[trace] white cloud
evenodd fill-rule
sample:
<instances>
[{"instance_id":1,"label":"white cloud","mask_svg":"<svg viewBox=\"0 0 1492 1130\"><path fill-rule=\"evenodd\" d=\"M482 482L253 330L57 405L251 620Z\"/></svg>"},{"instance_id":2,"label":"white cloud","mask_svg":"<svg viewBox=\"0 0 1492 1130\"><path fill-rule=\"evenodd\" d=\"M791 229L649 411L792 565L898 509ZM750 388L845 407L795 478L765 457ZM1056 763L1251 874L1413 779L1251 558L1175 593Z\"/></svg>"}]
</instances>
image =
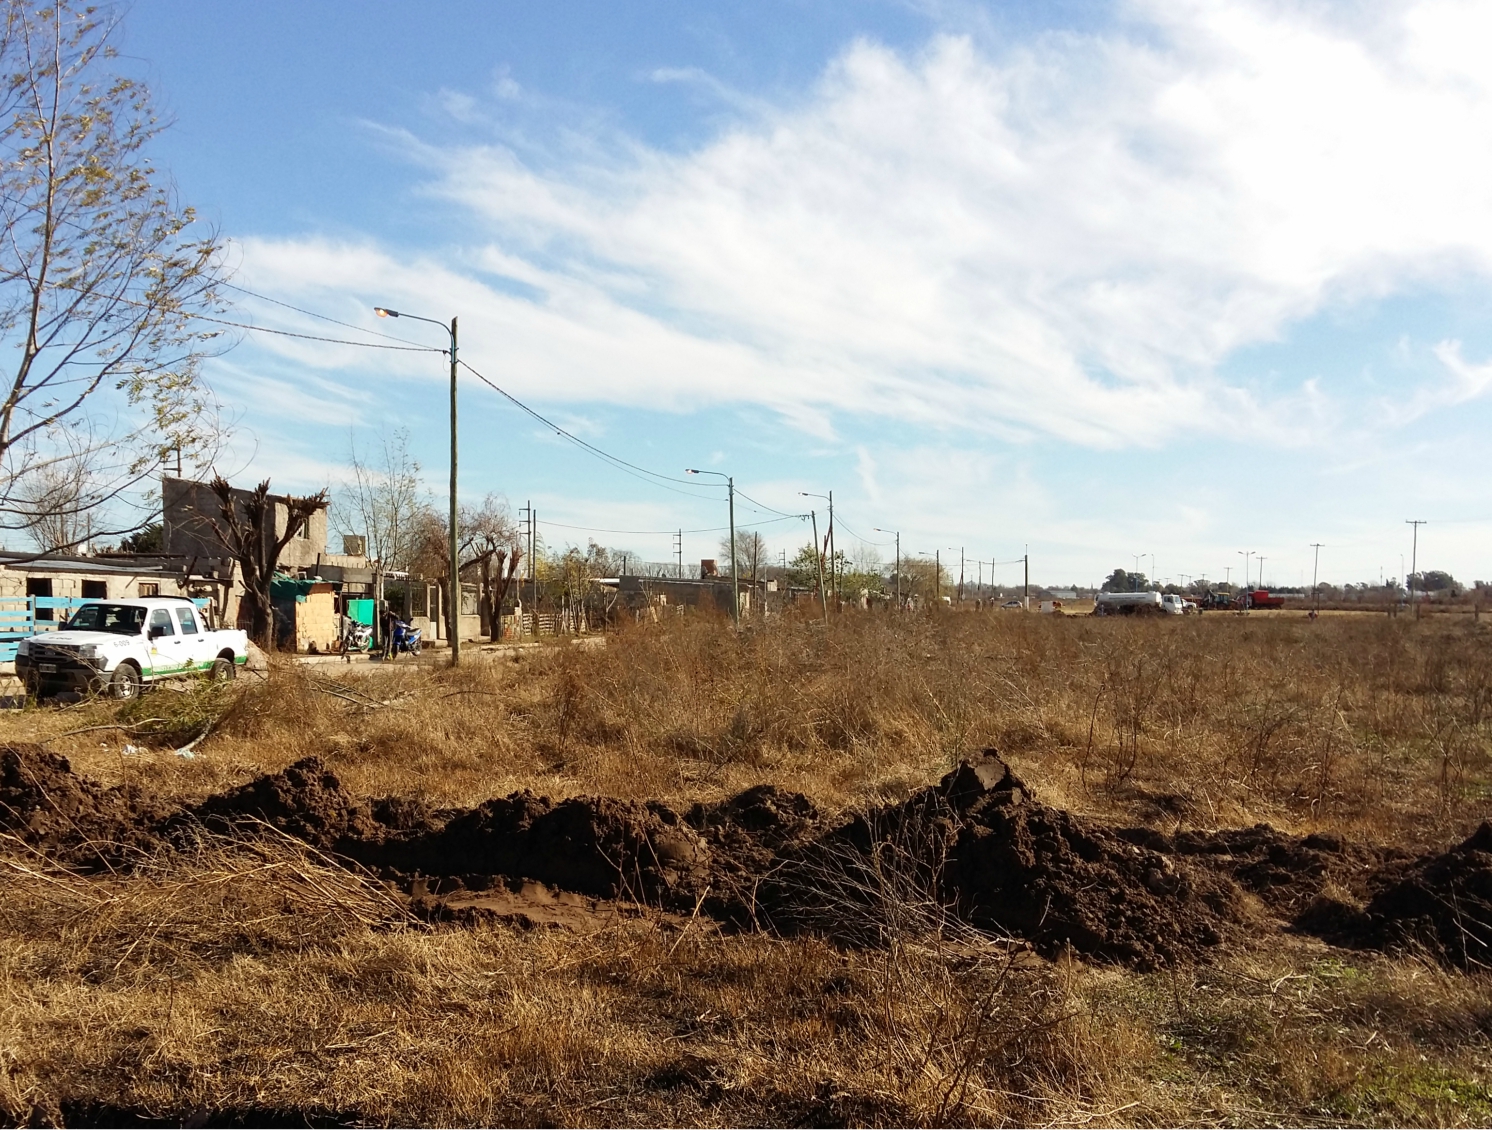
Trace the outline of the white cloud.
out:
<instances>
[{"instance_id":1,"label":"white cloud","mask_svg":"<svg viewBox=\"0 0 1492 1130\"><path fill-rule=\"evenodd\" d=\"M849 46L796 106L751 107L708 144L677 154L600 137L575 160L559 152L528 160L501 146L411 149L437 169L431 193L459 205L480 226L456 262L403 261L375 247L298 240L247 245L246 269L298 289L383 287L379 292L433 311L460 310L472 328L472 364L501 356L503 381L517 393L682 409L723 401L766 404L803 429L832 438L834 412L865 413L1010 440L1043 435L1096 448L1158 444L1185 430L1295 442L1338 416L1314 384L1278 395L1250 382L1224 383L1216 368L1241 346L1270 341L1321 309L1492 266L1492 85L1480 51L1492 38L1487 5L1443 2L1398 5L1352 24L1300 6L1255 1L1145 0L1114 33L1052 36L996 54L963 37L939 37L911 56L866 41ZM705 81L697 73L659 72L654 79Z\"/></svg>"}]
</instances>

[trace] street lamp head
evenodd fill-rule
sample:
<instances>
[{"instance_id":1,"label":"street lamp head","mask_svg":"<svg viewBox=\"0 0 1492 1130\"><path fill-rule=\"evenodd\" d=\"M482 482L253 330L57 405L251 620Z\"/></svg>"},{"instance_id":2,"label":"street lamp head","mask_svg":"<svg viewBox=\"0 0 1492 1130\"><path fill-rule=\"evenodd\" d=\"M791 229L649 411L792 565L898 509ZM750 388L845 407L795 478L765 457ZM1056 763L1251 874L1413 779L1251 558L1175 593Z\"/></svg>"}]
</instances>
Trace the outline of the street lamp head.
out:
<instances>
[{"instance_id":1,"label":"street lamp head","mask_svg":"<svg viewBox=\"0 0 1492 1130\"><path fill-rule=\"evenodd\" d=\"M377 316L382 317L389 317L396 318L400 317L399 311L381 307L375 307L374 309Z\"/></svg>"},{"instance_id":2,"label":"street lamp head","mask_svg":"<svg viewBox=\"0 0 1492 1130\"><path fill-rule=\"evenodd\" d=\"M685 473L688 474L695 475L700 473L700 471L695 469L685 469Z\"/></svg>"}]
</instances>

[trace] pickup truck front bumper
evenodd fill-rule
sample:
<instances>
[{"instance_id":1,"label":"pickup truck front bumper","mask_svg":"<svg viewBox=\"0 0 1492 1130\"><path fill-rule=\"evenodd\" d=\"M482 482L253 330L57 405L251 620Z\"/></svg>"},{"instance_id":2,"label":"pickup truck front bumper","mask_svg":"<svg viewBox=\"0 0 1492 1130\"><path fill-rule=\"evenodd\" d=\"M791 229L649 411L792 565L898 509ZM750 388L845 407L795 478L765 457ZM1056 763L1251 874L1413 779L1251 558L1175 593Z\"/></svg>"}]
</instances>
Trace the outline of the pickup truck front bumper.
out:
<instances>
[{"instance_id":1,"label":"pickup truck front bumper","mask_svg":"<svg viewBox=\"0 0 1492 1130\"><path fill-rule=\"evenodd\" d=\"M108 679L93 661L51 650L17 655L15 663L16 673L30 692L44 694L64 690L95 691L101 688Z\"/></svg>"}]
</instances>

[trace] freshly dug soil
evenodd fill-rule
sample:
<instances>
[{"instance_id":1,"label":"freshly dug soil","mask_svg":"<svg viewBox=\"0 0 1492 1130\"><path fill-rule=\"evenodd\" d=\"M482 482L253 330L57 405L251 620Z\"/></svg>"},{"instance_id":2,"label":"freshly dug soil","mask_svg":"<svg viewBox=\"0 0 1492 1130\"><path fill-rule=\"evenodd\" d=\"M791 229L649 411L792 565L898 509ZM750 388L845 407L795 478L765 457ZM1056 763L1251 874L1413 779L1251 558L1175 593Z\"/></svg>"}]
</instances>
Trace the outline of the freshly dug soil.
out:
<instances>
[{"instance_id":1,"label":"freshly dug soil","mask_svg":"<svg viewBox=\"0 0 1492 1130\"><path fill-rule=\"evenodd\" d=\"M1119 831L1042 804L991 750L962 764L934 787L920 791L902 804L873 811L812 840L791 853L758 892L768 920L779 929L827 933L848 942L873 943L887 930L927 924L947 913L984 931L1023 939L1048 956L1069 950L1092 959L1144 968L1198 957L1230 936L1250 916L1236 884L1224 875L1137 843Z\"/></svg>"},{"instance_id":2,"label":"freshly dug soil","mask_svg":"<svg viewBox=\"0 0 1492 1130\"><path fill-rule=\"evenodd\" d=\"M228 832L248 830L259 821L324 850L335 850L349 840L356 841L380 837L383 831L370 806L351 795L319 759L313 757L297 762L281 772L264 776L210 798L191 811L191 817L213 831Z\"/></svg>"},{"instance_id":3,"label":"freshly dug soil","mask_svg":"<svg viewBox=\"0 0 1492 1130\"><path fill-rule=\"evenodd\" d=\"M67 865L90 869L124 857L133 851L150 850L158 843L157 827L171 810L148 795L131 788L106 789L91 780L74 775L67 759L35 745L0 746L0 828Z\"/></svg>"},{"instance_id":4,"label":"freshly dug soil","mask_svg":"<svg viewBox=\"0 0 1492 1130\"><path fill-rule=\"evenodd\" d=\"M462 878L466 885L487 886L497 876L526 879L597 898L626 897L656 905L674 902L677 894L694 889L708 861L708 848L678 814L664 806L600 797L573 798L556 803L526 791L491 801L455 816L441 827L414 827L391 836L344 846L345 853L374 868L398 873Z\"/></svg>"},{"instance_id":5,"label":"freshly dug soil","mask_svg":"<svg viewBox=\"0 0 1492 1130\"><path fill-rule=\"evenodd\" d=\"M363 800L352 795L320 760L309 758L183 809L129 789L106 789L73 774L66 760L35 746L0 747L0 829L72 867L127 866L132 853L166 850L203 831L246 836L275 830L404 885L419 913L432 920L462 922L527 914L536 925L594 919L629 901L680 914L703 914L727 927L821 934L850 945L881 945L896 932L960 927L1014 937L1051 956L1061 952L1142 968L1197 959L1226 940L1293 920L1294 927L1355 946L1429 945L1452 965L1486 965L1492 945L1492 825L1448 852L1411 862L1402 852L1351 844L1329 836L1290 837L1269 827L1165 836L1150 829L1113 827L1042 804L991 750L902 802L841 820L826 819L806 797L764 785L681 814L664 805L590 796L556 801L524 791L467 810L439 811L406 799ZM1329 884L1369 901L1365 911L1320 897Z\"/></svg>"},{"instance_id":6,"label":"freshly dug soil","mask_svg":"<svg viewBox=\"0 0 1492 1130\"><path fill-rule=\"evenodd\" d=\"M1492 967L1492 825L1484 821L1472 836L1445 853L1428 856L1403 869L1402 877L1384 888L1369 901L1361 919L1347 923L1349 937L1355 924L1359 942L1375 946L1418 945L1428 948L1443 962L1467 969Z\"/></svg>"}]
</instances>

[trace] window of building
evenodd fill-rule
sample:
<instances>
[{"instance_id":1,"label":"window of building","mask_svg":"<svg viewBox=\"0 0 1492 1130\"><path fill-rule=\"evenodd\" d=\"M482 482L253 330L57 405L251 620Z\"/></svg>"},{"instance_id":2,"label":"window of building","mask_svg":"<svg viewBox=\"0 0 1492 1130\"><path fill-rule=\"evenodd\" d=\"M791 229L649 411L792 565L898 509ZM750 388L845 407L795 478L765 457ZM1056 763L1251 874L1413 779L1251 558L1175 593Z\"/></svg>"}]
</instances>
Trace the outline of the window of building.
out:
<instances>
[{"instance_id":1,"label":"window of building","mask_svg":"<svg viewBox=\"0 0 1492 1130\"><path fill-rule=\"evenodd\" d=\"M153 582L140 582L138 585L138 593L141 598L152 597L158 597L160 594L160 587L159 583Z\"/></svg>"},{"instance_id":2,"label":"window of building","mask_svg":"<svg viewBox=\"0 0 1492 1130\"><path fill-rule=\"evenodd\" d=\"M108 599L107 581L83 580L81 584L81 594L84 599Z\"/></svg>"},{"instance_id":3,"label":"window of building","mask_svg":"<svg viewBox=\"0 0 1492 1130\"><path fill-rule=\"evenodd\" d=\"M33 578L26 579L26 596L31 597L53 597L53 584L51 578ZM50 608L38 608L35 612L35 620L49 622L54 620L54 610Z\"/></svg>"}]
</instances>

